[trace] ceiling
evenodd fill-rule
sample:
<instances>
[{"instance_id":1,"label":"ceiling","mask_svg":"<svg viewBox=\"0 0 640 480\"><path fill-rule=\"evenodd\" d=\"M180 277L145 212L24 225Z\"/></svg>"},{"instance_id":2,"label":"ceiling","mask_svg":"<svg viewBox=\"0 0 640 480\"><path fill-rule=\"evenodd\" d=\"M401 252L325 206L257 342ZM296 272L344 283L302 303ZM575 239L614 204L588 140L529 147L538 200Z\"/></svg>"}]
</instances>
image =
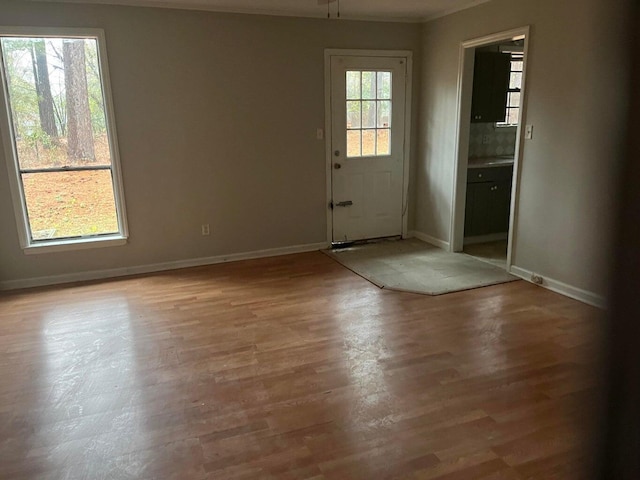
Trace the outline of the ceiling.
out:
<instances>
[{"instance_id":1,"label":"ceiling","mask_svg":"<svg viewBox=\"0 0 640 480\"><path fill-rule=\"evenodd\" d=\"M319 5L319 0L46 0L50 1L63 1L77 3L90 3L164 7L239 13L246 13L272 15L327 18L327 5ZM491 0L340 0L341 18L348 19L389 20L418 22L442 16L486 2ZM337 3L333 2L330 6L332 17L336 17Z\"/></svg>"}]
</instances>

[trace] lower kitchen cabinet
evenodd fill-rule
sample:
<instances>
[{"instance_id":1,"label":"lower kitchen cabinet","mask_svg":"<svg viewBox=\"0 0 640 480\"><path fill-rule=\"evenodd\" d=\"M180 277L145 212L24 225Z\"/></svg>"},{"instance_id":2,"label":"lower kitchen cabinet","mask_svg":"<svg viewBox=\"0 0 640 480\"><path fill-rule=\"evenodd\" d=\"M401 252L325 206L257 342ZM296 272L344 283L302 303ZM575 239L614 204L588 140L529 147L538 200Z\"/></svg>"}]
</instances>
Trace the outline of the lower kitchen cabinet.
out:
<instances>
[{"instance_id":1,"label":"lower kitchen cabinet","mask_svg":"<svg viewBox=\"0 0 640 480\"><path fill-rule=\"evenodd\" d=\"M465 219L465 237L469 237L508 232L510 208L512 167L499 167L488 169L473 169L468 176Z\"/></svg>"}]
</instances>

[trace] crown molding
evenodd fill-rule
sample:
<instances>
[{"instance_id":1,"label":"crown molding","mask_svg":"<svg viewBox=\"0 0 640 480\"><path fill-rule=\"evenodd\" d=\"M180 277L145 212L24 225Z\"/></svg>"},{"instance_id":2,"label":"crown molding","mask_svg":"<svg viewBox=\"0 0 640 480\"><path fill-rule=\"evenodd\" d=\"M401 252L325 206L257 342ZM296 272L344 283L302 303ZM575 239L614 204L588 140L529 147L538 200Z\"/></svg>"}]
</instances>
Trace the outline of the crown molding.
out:
<instances>
[{"instance_id":1,"label":"crown molding","mask_svg":"<svg viewBox=\"0 0 640 480\"><path fill-rule=\"evenodd\" d=\"M158 8L193 11L204 11L217 13L289 17L332 20L361 21L395 23L423 23L422 17L351 15L343 13L339 19L333 17L327 19L325 8L319 8L318 13L291 12L278 9L248 8L224 7L194 3L186 3L175 1L141 0L32 0L47 3L65 3L89 5L110 5L149 8Z\"/></svg>"}]
</instances>

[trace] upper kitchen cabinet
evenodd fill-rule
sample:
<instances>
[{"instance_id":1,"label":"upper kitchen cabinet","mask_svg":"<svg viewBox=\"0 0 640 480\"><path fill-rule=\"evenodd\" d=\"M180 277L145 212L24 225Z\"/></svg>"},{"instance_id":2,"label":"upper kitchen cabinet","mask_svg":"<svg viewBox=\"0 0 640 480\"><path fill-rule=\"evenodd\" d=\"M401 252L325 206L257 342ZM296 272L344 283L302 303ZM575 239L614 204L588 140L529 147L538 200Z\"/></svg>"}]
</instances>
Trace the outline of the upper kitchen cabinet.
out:
<instances>
[{"instance_id":1,"label":"upper kitchen cabinet","mask_svg":"<svg viewBox=\"0 0 640 480\"><path fill-rule=\"evenodd\" d=\"M476 52L475 57L471 119L471 123L483 123L504 122L506 117L507 97L509 86L511 58L509 54L490 52Z\"/></svg>"}]
</instances>

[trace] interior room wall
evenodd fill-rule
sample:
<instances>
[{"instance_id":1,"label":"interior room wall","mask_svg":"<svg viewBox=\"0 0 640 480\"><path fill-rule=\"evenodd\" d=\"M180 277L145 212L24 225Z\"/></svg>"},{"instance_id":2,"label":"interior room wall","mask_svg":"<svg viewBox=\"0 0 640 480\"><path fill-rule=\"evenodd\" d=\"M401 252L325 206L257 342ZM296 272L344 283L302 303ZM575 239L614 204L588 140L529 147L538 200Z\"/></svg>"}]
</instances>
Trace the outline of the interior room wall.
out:
<instances>
[{"instance_id":1,"label":"interior room wall","mask_svg":"<svg viewBox=\"0 0 640 480\"><path fill-rule=\"evenodd\" d=\"M494 33L528 25L531 29L527 78L526 123L534 125L534 138L524 142L520 178L519 203L515 227L514 264L524 272L533 272L587 294L604 294L606 290L605 266L608 258L609 235L615 191L613 186L618 167L618 146L622 129L612 128L603 134L602 125L619 125L623 122L627 89L624 9L596 0L569 0L561 2L550 0L494 0L488 3L426 23L423 32L420 149L415 181L417 195L415 215L416 230L449 243L456 145L457 87L461 42Z\"/></svg>"},{"instance_id":2,"label":"interior room wall","mask_svg":"<svg viewBox=\"0 0 640 480\"><path fill-rule=\"evenodd\" d=\"M150 8L0 0L0 24L4 26L90 27L105 29L124 183L130 238L127 246L25 256L19 244L8 181L4 150L0 148L0 282L13 282L24 279L139 266L284 247L315 244L326 240L325 142L316 138L316 128L324 128L324 49L329 48L414 50L414 130L412 138L417 139L421 30L420 24L302 19ZM211 225L211 236L201 236L200 224ZM411 151L417 155L416 142Z\"/></svg>"}]
</instances>

